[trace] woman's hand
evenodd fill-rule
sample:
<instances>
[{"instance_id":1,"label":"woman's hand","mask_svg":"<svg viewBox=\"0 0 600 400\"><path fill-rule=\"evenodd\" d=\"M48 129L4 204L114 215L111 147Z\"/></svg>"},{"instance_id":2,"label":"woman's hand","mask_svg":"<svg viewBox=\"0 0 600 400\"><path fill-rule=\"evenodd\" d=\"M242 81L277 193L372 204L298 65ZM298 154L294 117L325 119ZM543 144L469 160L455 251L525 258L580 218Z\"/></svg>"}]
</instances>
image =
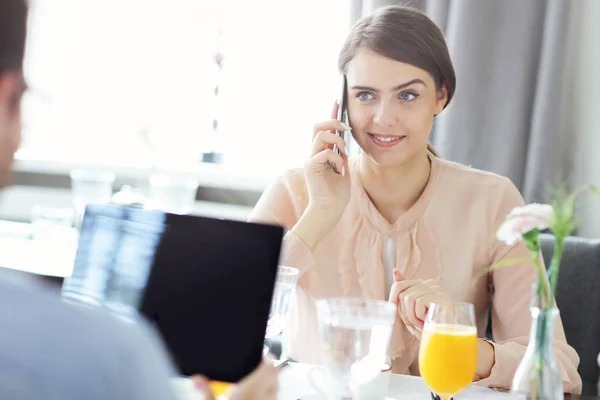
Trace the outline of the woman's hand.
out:
<instances>
[{"instance_id":1,"label":"woman's hand","mask_svg":"<svg viewBox=\"0 0 600 400\"><path fill-rule=\"evenodd\" d=\"M419 280L421 279L408 280L396 269L394 269L394 281L390 293L389 301L397 305L399 316L411 334L420 338L429 306L432 303L442 303L448 301L448 297L442 289L438 280Z\"/></svg>"},{"instance_id":2,"label":"woman's hand","mask_svg":"<svg viewBox=\"0 0 600 400\"><path fill-rule=\"evenodd\" d=\"M313 130L313 141L311 155L304 167L309 199L308 207L292 231L313 251L322 239L336 226L350 199L350 182L348 158L346 144L344 139L335 134L335 130L344 131L351 128L335 119L338 107L336 103L332 113L332 119L316 124ZM340 154L336 154L333 149L335 144L340 151Z\"/></svg>"},{"instance_id":3,"label":"woman's hand","mask_svg":"<svg viewBox=\"0 0 600 400\"><path fill-rule=\"evenodd\" d=\"M478 342L478 354L476 371L476 375L474 381L477 381L488 378L490 376L492 369L495 364L495 349L493 345L487 341L483 339L479 338L477 344Z\"/></svg>"},{"instance_id":4,"label":"woman's hand","mask_svg":"<svg viewBox=\"0 0 600 400\"><path fill-rule=\"evenodd\" d=\"M313 139L311 155L305 164L305 172L308 186L309 200L309 207L328 211L332 214L340 216L348 203L350 195L350 184L347 148L345 140L336 134L336 130L343 131L349 130L350 127L335 119L338 107L336 103L332 112L332 118L316 124L313 129ZM341 153L337 155L333 149L335 144Z\"/></svg>"},{"instance_id":5,"label":"woman's hand","mask_svg":"<svg viewBox=\"0 0 600 400\"><path fill-rule=\"evenodd\" d=\"M390 293L389 301L397 305L399 316L411 334L420 338L423 328L429 305L432 303L440 303L447 302L449 299L440 286L439 281L435 280L406 280L404 276L396 269L394 269L394 281ZM474 381L484 379L490 376L493 367L495 363L495 350L492 344L482 339L478 339L478 354L476 370Z\"/></svg>"}]
</instances>

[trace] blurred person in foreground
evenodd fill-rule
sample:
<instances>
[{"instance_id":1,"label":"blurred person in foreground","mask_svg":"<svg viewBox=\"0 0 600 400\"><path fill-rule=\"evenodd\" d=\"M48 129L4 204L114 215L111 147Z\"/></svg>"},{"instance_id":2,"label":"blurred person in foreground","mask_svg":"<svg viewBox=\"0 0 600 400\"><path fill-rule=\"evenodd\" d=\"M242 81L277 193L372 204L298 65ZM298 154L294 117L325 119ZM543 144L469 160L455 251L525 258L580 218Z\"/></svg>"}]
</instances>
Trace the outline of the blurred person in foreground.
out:
<instances>
[{"instance_id":1,"label":"blurred person in foreground","mask_svg":"<svg viewBox=\"0 0 600 400\"><path fill-rule=\"evenodd\" d=\"M177 398L171 379L177 375L161 342L149 326L125 322L105 312L64 303L37 280L25 274L0 268L0 320L2 324L0 336L0 399L88 399L155 399L168 400ZM23 71L23 61L26 37L27 5L24 0L0 0L0 187L8 184L14 155L21 141L21 122L20 103L26 87ZM275 399L277 392L277 372L271 364L263 363L252 374L230 390L229 399ZM199 398L214 399L207 380L202 377L193 377Z\"/></svg>"}]
</instances>

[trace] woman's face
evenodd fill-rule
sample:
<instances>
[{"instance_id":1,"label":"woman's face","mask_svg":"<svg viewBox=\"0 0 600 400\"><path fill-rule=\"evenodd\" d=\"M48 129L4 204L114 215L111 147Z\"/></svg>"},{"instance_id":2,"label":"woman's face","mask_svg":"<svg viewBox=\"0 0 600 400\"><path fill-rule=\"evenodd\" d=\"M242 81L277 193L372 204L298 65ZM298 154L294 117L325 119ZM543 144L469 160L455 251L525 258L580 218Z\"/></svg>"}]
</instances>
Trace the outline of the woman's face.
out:
<instances>
[{"instance_id":1,"label":"woman's face","mask_svg":"<svg viewBox=\"0 0 600 400\"><path fill-rule=\"evenodd\" d=\"M433 78L428 72L412 65L403 63L386 57L367 49L359 49L354 57L348 64L346 70L348 85L348 114L353 136L364 152L376 164L385 167L395 167L420 155L425 154L434 116L441 112L447 100L447 93L445 89L438 91Z\"/></svg>"}]
</instances>

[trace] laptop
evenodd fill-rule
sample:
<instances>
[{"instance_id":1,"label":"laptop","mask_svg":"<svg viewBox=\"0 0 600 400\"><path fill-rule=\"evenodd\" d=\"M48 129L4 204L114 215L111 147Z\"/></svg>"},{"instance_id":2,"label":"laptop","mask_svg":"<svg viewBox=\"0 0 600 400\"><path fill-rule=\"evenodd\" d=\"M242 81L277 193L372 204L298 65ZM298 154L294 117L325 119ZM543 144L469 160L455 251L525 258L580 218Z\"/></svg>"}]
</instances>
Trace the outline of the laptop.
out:
<instances>
[{"instance_id":1,"label":"laptop","mask_svg":"<svg viewBox=\"0 0 600 400\"><path fill-rule=\"evenodd\" d=\"M84 215L72 276L65 279L62 289L62 298L106 308L121 315L141 316L155 326L167 347L181 375L203 374L214 381L237 382L254 370L261 360L264 338L278 266L284 230L281 226L225 220L205 217L173 214L134 207L92 204L87 207Z\"/></svg>"}]
</instances>

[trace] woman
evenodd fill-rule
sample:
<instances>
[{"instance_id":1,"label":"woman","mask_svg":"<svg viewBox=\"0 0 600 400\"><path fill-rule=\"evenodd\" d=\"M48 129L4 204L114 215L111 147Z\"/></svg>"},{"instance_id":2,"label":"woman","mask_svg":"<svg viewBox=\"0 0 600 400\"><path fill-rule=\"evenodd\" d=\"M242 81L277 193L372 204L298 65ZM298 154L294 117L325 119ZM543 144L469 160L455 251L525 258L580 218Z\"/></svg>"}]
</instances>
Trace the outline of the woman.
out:
<instances>
[{"instance_id":1,"label":"woman","mask_svg":"<svg viewBox=\"0 0 600 400\"><path fill-rule=\"evenodd\" d=\"M340 296L359 296L389 300L398 304L398 315L389 348L394 373L418 374L417 357L420 333L428 304L448 299L474 303L479 337L485 336L491 283L494 287L492 317L494 342L478 339L478 362L475 380L481 385L508 388L528 342L530 288L535 279L534 269L529 265L496 270L473 285L473 280L483 269L502 259L528 257L528 252L522 244L509 247L493 240L493 234L511 208L523 204L522 196L508 178L443 160L427 142L434 118L449 104L455 90L455 74L442 33L423 13L404 7L393 6L380 9L354 26L340 53L339 70L347 76L349 128L334 119L315 125L312 153L304 168L286 172L262 196L249 220L282 224L288 229L282 263L300 269L301 275L288 329L290 354L299 361L319 363L319 344L314 303L317 298ZM558 320L554 346L566 392L581 391L581 380L577 372L578 355L566 342L562 324ZM358 158L349 160L345 151L338 155L332 150L333 144L345 150L345 142L331 132L349 129L362 151Z\"/></svg>"}]
</instances>

